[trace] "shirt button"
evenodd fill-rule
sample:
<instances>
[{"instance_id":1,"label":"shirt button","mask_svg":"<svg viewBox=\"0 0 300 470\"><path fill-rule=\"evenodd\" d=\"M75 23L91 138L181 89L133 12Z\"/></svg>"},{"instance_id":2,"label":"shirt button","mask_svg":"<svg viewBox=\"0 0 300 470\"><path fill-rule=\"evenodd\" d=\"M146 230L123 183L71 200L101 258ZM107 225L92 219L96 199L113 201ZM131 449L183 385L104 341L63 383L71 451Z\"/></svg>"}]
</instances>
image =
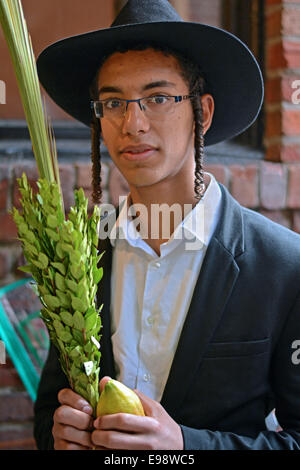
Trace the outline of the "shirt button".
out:
<instances>
[{"instance_id":1,"label":"shirt button","mask_svg":"<svg viewBox=\"0 0 300 470\"><path fill-rule=\"evenodd\" d=\"M154 268L160 268L161 267L161 263L160 262L156 262L154 266L156 267Z\"/></svg>"},{"instance_id":2,"label":"shirt button","mask_svg":"<svg viewBox=\"0 0 300 470\"><path fill-rule=\"evenodd\" d=\"M150 374L144 374L143 379L145 382L149 382L150 380Z\"/></svg>"},{"instance_id":3,"label":"shirt button","mask_svg":"<svg viewBox=\"0 0 300 470\"><path fill-rule=\"evenodd\" d=\"M154 320L152 316L149 316L147 319L148 326L149 325L151 325L152 326L154 322Z\"/></svg>"}]
</instances>

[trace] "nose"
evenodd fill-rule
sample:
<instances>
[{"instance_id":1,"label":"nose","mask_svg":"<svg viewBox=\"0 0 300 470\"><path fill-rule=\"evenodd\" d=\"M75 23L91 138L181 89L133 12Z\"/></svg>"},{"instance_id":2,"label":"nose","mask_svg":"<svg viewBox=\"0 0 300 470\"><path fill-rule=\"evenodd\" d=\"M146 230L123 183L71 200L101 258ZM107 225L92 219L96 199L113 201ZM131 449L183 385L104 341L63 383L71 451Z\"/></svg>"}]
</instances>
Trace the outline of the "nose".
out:
<instances>
[{"instance_id":1,"label":"nose","mask_svg":"<svg viewBox=\"0 0 300 470\"><path fill-rule=\"evenodd\" d=\"M123 121L122 130L123 134L132 135L137 135L141 133L144 133L148 131L150 127L150 122L145 113L141 109L139 103L135 102L129 102L127 108L125 112Z\"/></svg>"}]
</instances>

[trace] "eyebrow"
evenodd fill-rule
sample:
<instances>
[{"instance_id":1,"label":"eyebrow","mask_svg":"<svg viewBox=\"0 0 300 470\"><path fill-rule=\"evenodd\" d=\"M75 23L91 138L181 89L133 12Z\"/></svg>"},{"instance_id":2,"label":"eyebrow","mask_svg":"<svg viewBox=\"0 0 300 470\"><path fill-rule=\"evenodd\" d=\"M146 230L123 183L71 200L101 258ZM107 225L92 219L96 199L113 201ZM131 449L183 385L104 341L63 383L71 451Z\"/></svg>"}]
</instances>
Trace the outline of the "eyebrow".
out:
<instances>
[{"instance_id":1,"label":"eyebrow","mask_svg":"<svg viewBox=\"0 0 300 470\"><path fill-rule=\"evenodd\" d=\"M161 87L172 87L177 86L173 83L165 80L159 80L161 81L152 82L148 84L145 85L142 89L142 91L146 91L154 88ZM104 86L99 89L99 95L105 93L122 93L122 91L120 88L112 86Z\"/></svg>"}]
</instances>

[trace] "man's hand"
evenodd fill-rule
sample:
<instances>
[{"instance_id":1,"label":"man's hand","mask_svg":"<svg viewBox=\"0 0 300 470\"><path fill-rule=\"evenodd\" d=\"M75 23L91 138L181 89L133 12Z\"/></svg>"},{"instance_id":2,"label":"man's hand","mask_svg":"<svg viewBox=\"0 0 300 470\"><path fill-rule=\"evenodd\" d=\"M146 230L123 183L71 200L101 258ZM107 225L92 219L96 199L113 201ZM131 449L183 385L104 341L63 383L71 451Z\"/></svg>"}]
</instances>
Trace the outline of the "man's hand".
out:
<instances>
[{"instance_id":1,"label":"man's hand","mask_svg":"<svg viewBox=\"0 0 300 470\"><path fill-rule=\"evenodd\" d=\"M97 418L94 422L95 429L91 436L92 441L98 448L103 449L150 450L160 450L164 449L173 450L183 450L183 439L181 430L179 425L173 420L159 403L147 397L139 391L134 390L141 400L146 416L139 416L123 413L107 415ZM108 378L104 377L100 385L102 389Z\"/></svg>"},{"instance_id":2,"label":"man's hand","mask_svg":"<svg viewBox=\"0 0 300 470\"><path fill-rule=\"evenodd\" d=\"M93 424L92 409L88 402L70 389L63 389L58 394L58 399L61 405L54 413L54 424L52 429L52 433L54 438L54 450L87 450L93 447L91 440L91 432L93 428Z\"/></svg>"}]
</instances>

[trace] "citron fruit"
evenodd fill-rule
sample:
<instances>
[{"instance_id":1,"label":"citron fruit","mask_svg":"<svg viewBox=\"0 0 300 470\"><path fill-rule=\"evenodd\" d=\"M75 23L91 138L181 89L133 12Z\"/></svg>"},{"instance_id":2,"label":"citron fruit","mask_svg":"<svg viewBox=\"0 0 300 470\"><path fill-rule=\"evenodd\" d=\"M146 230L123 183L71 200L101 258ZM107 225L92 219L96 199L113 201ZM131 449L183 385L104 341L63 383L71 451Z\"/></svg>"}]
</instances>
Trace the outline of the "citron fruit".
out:
<instances>
[{"instance_id":1,"label":"citron fruit","mask_svg":"<svg viewBox=\"0 0 300 470\"><path fill-rule=\"evenodd\" d=\"M142 404L137 394L132 390L120 382L111 378L106 384L101 394L97 406L97 417L102 416L109 414L124 413L134 414L136 415L145 416Z\"/></svg>"}]
</instances>

